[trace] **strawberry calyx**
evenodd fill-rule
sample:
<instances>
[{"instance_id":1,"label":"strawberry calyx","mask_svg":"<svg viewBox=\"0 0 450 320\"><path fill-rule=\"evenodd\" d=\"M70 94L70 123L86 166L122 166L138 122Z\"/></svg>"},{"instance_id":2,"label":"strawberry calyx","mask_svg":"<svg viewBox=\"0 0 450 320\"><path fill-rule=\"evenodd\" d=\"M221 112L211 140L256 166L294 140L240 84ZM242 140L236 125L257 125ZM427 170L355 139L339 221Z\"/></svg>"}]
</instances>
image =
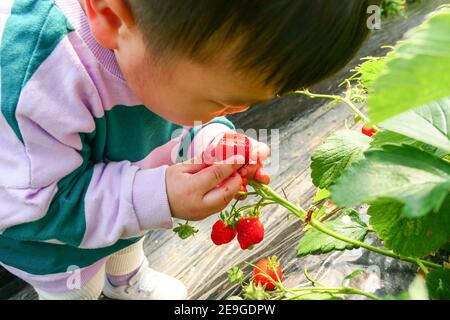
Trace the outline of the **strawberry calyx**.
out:
<instances>
[{"instance_id":1,"label":"strawberry calyx","mask_svg":"<svg viewBox=\"0 0 450 320\"><path fill-rule=\"evenodd\" d=\"M234 230L236 227L237 223L239 219L235 214L232 214L228 211L224 211L219 214L219 220L220 220L224 223L225 227L231 226Z\"/></svg>"},{"instance_id":2,"label":"strawberry calyx","mask_svg":"<svg viewBox=\"0 0 450 320\"><path fill-rule=\"evenodd\" d=\"M190 237L195 235L199 230L192 226L188 224L188 221L185 222L187 223L181 224L183 223L179 223L178 226L173 229L173 232L177 233L177 234L180 238L184 240Z\"/></svg>"},{"instance_id":3,"label":"strawberry calyx","mask_svg":"<svg viewBox=\"0 0 450 320\"><path fill-rule=\"evenodd\" d=\"M252 282L243 288L243 295L244 299L249 300L265 300L269 298L270 294L266 292L266 291L264 287L261 283L257 284L256 284Z\"/></svg>"},{"instance_id":4,"label":"strawberry calyx","mask_svg":"<svg viewBox=\"0 0 450 320\"><path fill-rule=\"evenodd\" d=\"M267 266L268 270L270 270L276 272L279 267L280 267L280 263L278 261L276 256L272 256L272 257L267 258Z\"/></svg>"}]
</instances>

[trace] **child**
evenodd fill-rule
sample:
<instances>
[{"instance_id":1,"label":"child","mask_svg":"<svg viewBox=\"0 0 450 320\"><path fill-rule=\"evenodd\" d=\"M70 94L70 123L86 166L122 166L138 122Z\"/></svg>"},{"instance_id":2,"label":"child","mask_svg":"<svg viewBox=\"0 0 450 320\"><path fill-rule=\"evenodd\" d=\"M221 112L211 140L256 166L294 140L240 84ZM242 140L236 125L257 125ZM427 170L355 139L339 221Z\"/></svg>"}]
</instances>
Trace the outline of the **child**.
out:
<instances>
[{"instance_id":1,"label":"child","mask_svg":"<svg viewBox=\"0 0 450 320\"><path fill-rule=\"evenodd\" d=\"M1 73L0 159L0 263L8 270L31 284L42 299L96 299L102 293L113 299L184 299L187 295L186 287L177 280L149 268L142 247L142 236L151 229L172 229L172 217L189 220L200 220L220 211L228 204L241 188L241 177L249 177L267 183L269 178L259 165L269 154L268 147L251 139L254 164L243 166L242 156L237 155L230 162L211 165L190 161L201 158L202 152L214 146L223 134L235 128L224 116L245 110L254 103L267 100L276 95L313 84L343 67L358 48L368 33L366 7L377 1L276 0L2 0L0 6ZM192 127L195 121L201 121L204 125Z\"/></svg>"}]
</instances>

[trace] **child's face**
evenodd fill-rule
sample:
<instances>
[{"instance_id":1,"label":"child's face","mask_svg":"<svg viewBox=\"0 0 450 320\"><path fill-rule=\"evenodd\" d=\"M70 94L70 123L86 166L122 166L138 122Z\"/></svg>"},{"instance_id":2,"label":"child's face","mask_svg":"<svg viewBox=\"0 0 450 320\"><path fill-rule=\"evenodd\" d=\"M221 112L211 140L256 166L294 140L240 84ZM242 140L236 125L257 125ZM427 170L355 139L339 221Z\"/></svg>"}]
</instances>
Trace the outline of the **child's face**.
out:
<instances>
[{"instance_id":1,"label":"child's face","mask_svg":"<svg viewBox=\"0 0 450 320\"><path fill-rule=\"evenodd\" d=\"M130 12L123 1L111 0L79 0L88 17L91 29L98 42L105 47L114 50L119 65L131 89L138 98L155 113L168 120L181 125L193 125L195 121L207 122L216 117L244 111L253 103L267 100L273 97L275 90L260 84L259 79L241 74L233 71L229 67L228 53L222 52L209 63L195 63L185 58L179 57L155 67L155 59L146 48L142 35L134 21Z\"/></svg>"},{"instance_id":2,"label":"child's face","mask_svg":"<svg viewBox=\"0 0 450 320\"><path fill-rule=\"evenodd\" d=\"M225 59L209 64L197 64L184 58L176 58L164 66L152 66L151 57L147 54L143 43L136 43L135 46L129 46L125 52L116 52L117 59L131 89L143 102L152 111L164 118L181 125L191 125L196 121L207 122L216 117L246 111L251 104L273 98L274 90L257 84L256 80L250 78L228 70Z\"/></svg>"}]
</instances>

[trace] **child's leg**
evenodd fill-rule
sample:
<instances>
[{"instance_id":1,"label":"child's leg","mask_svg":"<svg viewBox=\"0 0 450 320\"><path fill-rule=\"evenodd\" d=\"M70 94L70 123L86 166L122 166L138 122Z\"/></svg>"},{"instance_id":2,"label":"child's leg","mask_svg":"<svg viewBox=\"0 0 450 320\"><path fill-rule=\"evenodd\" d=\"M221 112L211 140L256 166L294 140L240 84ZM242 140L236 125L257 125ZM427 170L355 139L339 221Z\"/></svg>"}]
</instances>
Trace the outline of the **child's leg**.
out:
<instances>
[{"instance_id":1,"label":"child's leg","mask_svg":"<svg viewBox=\"0 0 450 320\"><path fill-rule=\"evenodd\" d=\"M63 292L54 292L42 290L36 287L34 288L39 296L39 300L97 300L100 296L103 289L105 278L105 264L103 264L100 270L86 283L82 285L80 289L74 289L69 291Z\"/></svg>"},{"instance_id":2,"label":"child's leg","mask_svg":"<svg viewBox=\"0 0 450 320\"><path fill-rule=\"evenodd\" d=\"M37 292L41 300L52 299L63 300L78 299L82 300L87 299L97 299L100 295L103 287L105 276L105 267L106 259L101 259L92 265L82 268L60 273L44 275L34 275L4 264L1 264L5 269L30 284Z\"/></svg>"},{"instance_id":3,"label":"child's leg","mask_svg":"<svg viewBox=\"0 0 450 320\"><path fill-rule=\"evenodd\" d=\"M133 300L137 299L142 300L164 300L185 299L187 295L187 290L183 283L172 277L149 268L147 259L144 254L143 249L143 239L138 242L110 256L106 264L106 272L107 278L103 291L104 295L112 299L127 300Z\"/></svg>"},{"instance_id":4,"label":"child's leg","mask_svg":"<svg viewBox=\"0 0 450 320\"><path fill-rule=\"evenodd\" d=\"M144 239L141 240L132 245L121 250L110 256L106 264L106 274L108 281L114 286L120 286L128 284L129 279L137 273L145 258L143 247L143 243Z\"/></svg>"}]
</instances>

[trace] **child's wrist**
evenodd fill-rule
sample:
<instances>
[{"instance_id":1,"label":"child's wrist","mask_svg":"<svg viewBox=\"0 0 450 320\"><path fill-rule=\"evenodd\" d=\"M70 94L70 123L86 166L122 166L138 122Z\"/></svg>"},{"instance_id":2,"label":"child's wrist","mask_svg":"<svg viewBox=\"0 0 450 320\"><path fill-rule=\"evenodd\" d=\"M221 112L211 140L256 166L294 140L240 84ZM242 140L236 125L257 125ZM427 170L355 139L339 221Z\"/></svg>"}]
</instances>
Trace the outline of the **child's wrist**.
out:
<instances>
[{"instance_id":1,"label":"child's wrist","mask_svg":"<svg viewBox=\"0 0 450 320\"><path fill-rule=\"evenodd\" d=\"M162 229L171 229L173 225L172 217L167 195L165 178L166 174L167 166L162 166L154 169L141 169L137 171L134 181L132 195L133 207L141 230Z\"/></svg>"}]
</instances>

